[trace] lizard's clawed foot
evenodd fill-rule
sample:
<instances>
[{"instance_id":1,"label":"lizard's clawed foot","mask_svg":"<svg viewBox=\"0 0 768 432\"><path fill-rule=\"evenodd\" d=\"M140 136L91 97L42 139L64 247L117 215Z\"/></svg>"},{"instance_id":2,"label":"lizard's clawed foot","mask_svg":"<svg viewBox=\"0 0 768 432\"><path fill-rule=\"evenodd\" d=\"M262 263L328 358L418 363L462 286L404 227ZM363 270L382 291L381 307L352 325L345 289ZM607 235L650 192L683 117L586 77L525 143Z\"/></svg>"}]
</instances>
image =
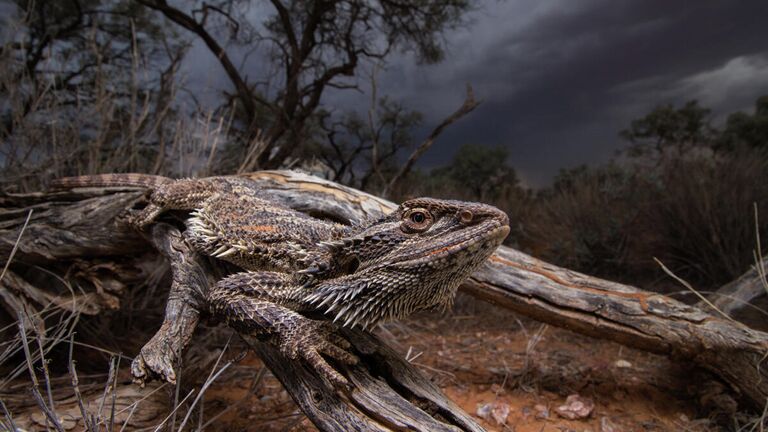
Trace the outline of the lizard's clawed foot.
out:
<instances>
[{"instance_id":1,"label":"lizard's clawed foot","mask_svg":"<svg viewBox=\"0 0 768 432\"><path fill-rule=\"evenodd\" d=\"M169 347L164 348L162 342L157 340L155 336L141 350L139 354L133 361L131 365L131 372L133 381L143 387L148 382L155 378L172 383L176 383L176 374L173 366L175 359Z\"/></svg>"},{"instance_id":2,"label":"lizard's clawed foot","mask_svg":"<svg viewBox=\"0 0 768 432\"><path fill-rule=\"evenodd\" d=\"M141 230L154 221L157 216L162 212L162 208L150 203L143 209L139 210L131 209L126 211L121 218L123 222L136 229Z\"/></svg>"},{"instance_id":3,"label":"lizard's clawed foot","mask_svg":"<svg viewBox=\"0 0 768 432\"><path fill-rule=\"evenodd\" d=\"M278 340L278 347L282 353L292 359L300 358L307 362L310 366L331 382L334 386L348 388L350 385L349 381L330 365L322 355L322 353L342 363L352 365L358 363L358 358L347 350L352 346L346 339L337 333L334 325L324 322L307 320L302 321L301 325L286 334L281 335Z\"/></svg>"}]
</instances>

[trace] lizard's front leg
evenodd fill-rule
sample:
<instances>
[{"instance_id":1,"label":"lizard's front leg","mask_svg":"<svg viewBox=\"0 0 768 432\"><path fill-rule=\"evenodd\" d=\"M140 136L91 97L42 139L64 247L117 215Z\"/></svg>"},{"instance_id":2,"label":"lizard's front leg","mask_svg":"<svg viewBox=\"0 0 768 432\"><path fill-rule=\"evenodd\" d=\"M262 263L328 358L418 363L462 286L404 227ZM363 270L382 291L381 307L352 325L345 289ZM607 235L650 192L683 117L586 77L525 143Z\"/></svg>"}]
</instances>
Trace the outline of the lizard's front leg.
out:
<instances>
[{"instance_id":1,"label":"lizard's front leg","mask_svg":"<svg viewBox=\"0 0 768 432\"><path fill-rule=\"evenodd\" d=\"M132 363L131 369L134 380L140 384L156 377L169 382L175 382L176 378L175 368L181 354L191 338L199 320L200 312L203 302L209 288L214 282L201 257L187 245L178 230L168 224L158 224L152 228L152 240L155 246L170 262L172 273L172 282L166 307L164 320L160 328L150 341L146 343Z\"/></svg>"},{"instance_id":2,"label":"lizard's front leg","mask_svg":"<svg viewBox=\"0 0 768 432\"><path fill-rule=\"evenodd\" d=\"M209 298L209 303L212 313L223 318L234 328L242 334L254 336L261 340L275 344L283 354L292 359L302 359L338 387L344 387L349 385L348 381L321 356L324 354L344 363L353 364L357 363L357 357L345 350L351 347L349 342L336 333L335 327L329 322L310 319L291 309L299 304L290 299L301 289L288 274L269 272L244 272L232 275L218 282L211 292Z\"/></svg>"}]
</instances>

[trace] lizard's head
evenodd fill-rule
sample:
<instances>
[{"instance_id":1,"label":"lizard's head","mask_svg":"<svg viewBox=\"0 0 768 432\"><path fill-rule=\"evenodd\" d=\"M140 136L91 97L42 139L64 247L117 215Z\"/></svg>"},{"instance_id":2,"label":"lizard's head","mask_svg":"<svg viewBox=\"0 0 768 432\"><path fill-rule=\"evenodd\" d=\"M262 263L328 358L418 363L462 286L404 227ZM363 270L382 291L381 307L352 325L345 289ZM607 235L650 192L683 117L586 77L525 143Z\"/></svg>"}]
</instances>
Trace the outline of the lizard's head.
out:
<instances>
[{"instance_id":1,"label":"lizard's head","mask_svg":"<svg viewBox=\"0 0 768 432\"><path fill-rule=\"evenodd\" d=\"M417 198L405 202L392 214L369 226L345 243L345 251L355 256L360 262L358 271L378 265L413 268L424 273L431 271L443 272L452 268L482 263L498 247L509 232L509 221L506 214L493 206L478 203L426 198Z\"/></svg>"},{"instance_id":2,"label":"lizard's head","mask_svg":"<svg viewBox=\"0 0 768 432\"><path fill-rule=\"evenodd\" d=\"M327 244L341 261L351 262L352 274L320 283L307 299L317 307L346 325L360 324L367 327L379 321L402 318L415 311L440 306L448 306L452 303L457 287L494 252L510 231L507 214L492 206L476 203L426 198L418 198L404 202L395 212L360 230L356 235Z\"/></svg>"}]
</instances>

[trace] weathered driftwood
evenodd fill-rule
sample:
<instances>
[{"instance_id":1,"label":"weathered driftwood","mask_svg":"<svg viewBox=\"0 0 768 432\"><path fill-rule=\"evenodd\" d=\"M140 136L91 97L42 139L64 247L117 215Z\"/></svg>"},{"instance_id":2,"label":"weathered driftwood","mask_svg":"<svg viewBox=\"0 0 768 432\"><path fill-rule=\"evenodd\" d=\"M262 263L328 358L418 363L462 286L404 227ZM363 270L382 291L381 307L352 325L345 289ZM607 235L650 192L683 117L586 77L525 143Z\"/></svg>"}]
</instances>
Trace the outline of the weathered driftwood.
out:
<instances>
[{"instance_id":1,"label":"weathered driftwood","mask_svg":"<svg viewBox=\"0 0 768 432\"><path fill-rule=\"evenodd\" d=\"M757 407L763 407L768 395L767 365L762 363L768 350L768 335L686 305L665 296L584 275L551 265L509 248L502 247L485 268L475 274L463 287L466 292L532 318L598 338L608 339L634 348L667 355L710 371L743 395L746 401ZM138 198L136 192L105 196L102 191L81 191L76 194L40 194L1 198L0 203L5 209L0 216L0 254L7 256L30 206L36 207L29 227L35 234L22 241L16 257L23 261L42 262L103 254L123 254L142 250L127 232L113 232L115 243L101 236L97 247L88 240L89 229L97 235L105 230L93 225L108 225L120 206ZM293 172L276 171L249 174L288 206L315 215L343 221L356 221L378 217L394 208L394 203L317 178ZM270 360L270 355L257 346L260 353L291 391L310 396L312 387L299 370L281 371L284 360ZM93 220L81 223L71 218L81 210L73 210L64 217L56 212L71 208L85 209L95 216ZM322 427L325 420L312 418ZM345 406L350 407L354 402L344 399ZM105 209L104 217L99 214L102 204ZM347 371L354 381L356 372ZM312 409L310 401L303 409Z\"/></svg>"},{"instance_id":2,"label":"weathered driftwood","mask_svg":"<svg viewBox=\"0 0 768 432\"><path fill-rule=\"evenodd\" d=\"M712 304L724 314L731 316L737 311L747 306L754 300L761 296L766 294L766 287L760 273L764 275L768 269L768 256L764 256L760 261L759 265L762 269L762 272L758 272L758 267L755 265L741 276L718 289L710 296ZM703 301L696 305L705 309L710 307Z\"/></svg>"}]
</instances>

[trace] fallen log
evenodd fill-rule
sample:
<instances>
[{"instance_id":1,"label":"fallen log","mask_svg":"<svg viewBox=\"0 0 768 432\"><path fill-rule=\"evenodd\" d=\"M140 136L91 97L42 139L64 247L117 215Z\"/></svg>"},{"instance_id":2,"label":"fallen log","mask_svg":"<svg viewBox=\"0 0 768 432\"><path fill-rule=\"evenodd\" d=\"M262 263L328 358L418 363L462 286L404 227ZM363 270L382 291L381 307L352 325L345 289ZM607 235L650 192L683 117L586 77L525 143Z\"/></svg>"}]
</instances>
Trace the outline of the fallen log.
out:
<instances>
[{"instance_id":1,"label":"fallen log","mask_svg":"<svg viewBox=\"0 0 768 432\"><path fill-rule=\"evenodd\" d=\"M679 361L688 362L711 372L728 384L755 409L762 409L768 400L768 334L747 327L735 321L721 318L663 295L586 275L543 262L516 250L502 246L484 268L474 274L462 288L469 294L533 319L597 338L606 339L637 349L670 356ZM318 211L341 219L356 220L378 216L394 209L394 203L333 183L294 172L262 172L249 175L283 198L285 203L303 211Z\"/></svg>"},{"instance_id":2,"label":"fallen log","mask_svg":"<svg viewBox=\"0 0 768 432\"><path fill-rule=\"evenodd\" d=\"M594 337L611 340L634 348L666 355L710 371L727 383L753 407L762 408L768 396L768 381L764 362L768 348L768 334L750 329L736 322L717 317L662 295L588 276L545 263L511 248L502 247L482 270L477 273L462 287L467 293L535 319ZM30 207L35 210L27 228L33 235L24 237L17 252L19 262L42 264L100 255L119 255L144 251L148 246L115 227L114 219L120 207L125 208L140 199L141 193L126 191L81 190L76 193L9 195L0 198L0 253L8 257ZM274 171L247 174L284 204L312 215L350 223L379 217L396 207L393 203L328 181L296 172ZM258 351L293 394L312 395L310 382L300 380L299 365L292 365L277 357L272 361L268 352L257 346ZM90 216L87 222L79 220L84 213ZM313 419L321 428L324 420ZM341 402L347 406L354 403L346 399ZM98 241L89 238L90 233L98 237ZM280 366L289 367L289 371L281 371ZM365 384L365 379L352 379ZM359 352L365 347L355 345ZM313 408L299 404L306 410Z\"/></svg>"}]
</instances>

